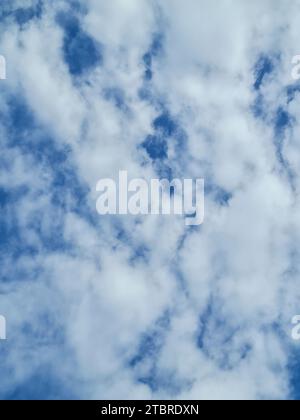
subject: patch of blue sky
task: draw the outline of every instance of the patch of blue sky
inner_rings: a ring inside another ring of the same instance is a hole
[[[143,57],[144,73],[144,81],[143,85],[139,91],[139,98],[144,101],[146,101],[157,107],[164,107],[164,102],[163,98],[157,97],[157,94],[154,94],[152,86],[152,81],[154,74],[154,67],[153,65],[156,59],[159,59],[163,53],[164,49],[164,31],[159,31],[154,34],[151,44],[149,48],[145,53]]]
[[[61,250],[66,251],[67,245],[63,238],[63,223],[62,219],[58,217],[58,212],[53,209],[52,211],[56,216],[55,220],[52,219],[47,230],[42,228],[45,213],[41,210],[32,211],[26,227],[20,225],[16,211],[17,207],[22,207],[22,203],[21,199],[14,199],[14,201],[1,207],[2,215],[0,226],[1,239],[0,244],[0,261],[4,262],[7,259],[16,262],[19,258],[27,256],[32,257],[36,256],[41,251],[46,252],[52,250]],[[33,241],[31,237],[32,233],[38,236],[39,241]],[[4,278],[2,272],[1,281],[10,281],[10,278]],[[10,267],[14,270],[14,264]]]
[[[171,318],[169,311],[166,311],[156,322],[154,326],[151,329],[151,330],[145,333],[141,336],[139,346],[136,353],[129,362],[130,367],[135,367],[147,358],[154,359],[158,354],[163,345],[166,334],[170,327]]]
[[[0,260],[4,253],[5,256],[11,246],[14,251],[19,249],[22,245],[19,240],[18,231],[18,226],[15,213],[15,206],[21,205],[21,201],[24,196],[28,193],[28,189],[20,187],[20,188],[9,189],[1,187],[0,190],[0,207],[1,211],[0,226]],[[27,247],[26,249],[27,253],[28,251]]]
[[[255,78],[254,88],[257,92],[255,100],[252,106],[253,115],[263,121],[268,125],[273,125],[274,133],[274,137],[273,141],[277,159],[283,171],[286,175],[288,179],[292,189],[294,189],[294,174],[283,154],[283,149],[287,131],[292,128],[294,122],[292,117],[285,108],[284,104],[278,107],[274,115],[270,117],[270,113],[263,94],[261,91],[261,86],[269,75],[276,71],[276,64],[278,64],[279,57],[262,55],[256,63],[254,72]],[[286,104],[294,100],[295,96],[300,89],[298,85],[290,85],[285,89],[286,99]]]
[[[157,161],[153,163],[153,165],[155,172],[160,180],[164,179],[170,181],[171,181],[174,179],[175,175],[174,176],[174,171],[171,164],[166,161]]]
[[[199,319],[199,323],[200,323],[199,327],[199,331],[197,339],[197,346],[201,349],[205,348],[204,347],[204,342],[205,336],[208,326],[208,322],[213,316],[213,300],[211,299],[206,308],[200,316]]]
[[[254,86],[255,90],[259,90],[263,83],[266,77],[272,73],[275,67],[274,62],[274,58],[266,55],[261,55],[256,63],[254,72],[255,74],[255,79]]]
[[[148,102],[150,104],[154,106],[156,106],[158,102],[158,98],[157,97],[154,93],[151,85],[147,83],[144,83],[142,87],[140,88],[138,92],[139,98],[142,101]]]
[[[153,84],[146,81],[139,90],[138,93],[140,100],[143,101],[147,102],[151,105],[156,109],[161,109],[163,113],[166,108],[166,106],[165,97],[160,95],[156,92],[154,92],[152,85]]]
[[[33,254],[39,250],[27,240],[27,235],[23,235],[23,229],[19,227],[15,209],[22,205],[22,200],[26,194],[31,194],[30,201],[34,195],[37,199],[43,194],[49,203],[45,215],[43,209],[33,207],[26,229],[36,234],[40,241],[44,251],[60,251],[65,252],[71,249],[71,244],[66,243],[63,237],[64,216],[68,210],[76,213],[90,221],[88,206],[86,204],[88,189],[79,179],[72,158],[72,154],[69,149],[63,146],[59,146],[43,127],[41,127],[35,119],[33,114],[21,98],[11,98],[6,123],[6,129],[9,134],[6,147],[15,151],[20,155],[29,157],[41,171],[47,173],[47,179],[44,183],[45,191],[38,191],[33,184],[30,188],[20,187],[17,191],[4,189],[0,190],[1,204],[3,217],[0,224],[1,236],[0,247],[4,248],[6,253],[18,257],[28,253]],[[9,168],[9,162],[3,153],[0,166]],[[48,214],[49,224],[46,230],[43,220]]]
[[[140,364],[146,359],[150,360],[154,365],[159,352],[162,347],[162,337],[155,332],[151,334],[146,334],[142,337],[139,349],[136,355],[131,359],[129,363],[130,367],[134,368]],[[153,366],[148,370],[152,371]]]
[[[292,129],[293,123],[294,125],[294,120],[288,112],[283,108],[279,107],[275,116],[274,123],[274,147],[275,145],[277,159],[288,179],[292,189],[295,190],[295,175],[286,158],[285,158],[283,150],[288,130]]]
[[[160,167],[164,161],[166,165],[170,165],[170,160],[168,162],[170,146],[175,152],[175,160],[182,159],[182,155],[186,147],[187,137],[184,131],[174,117],[173,118],[167,110],[163,109],[161,114],[154,120],[152,125],[154,130],[153,134],[147,136],[141,146],[145,149],[150,159],[155,163],[160,162]]]
[[[275,328],[281,336],[281,342],[287,345],[286,349],[289,356],[288,361],[289,382],[290,390],[290,399],[295,400],[300,400],[300,354],[299,343],[292,340],[287,333],[288,330],[291,333],[292,326],[289,322],[295,315],[292,307],[289,314],[286,314],[285,321],[280,321]],[[299,279],[300,273],[300,253],[298,244],[299,240],[298,233],[294,231],[290,233],[288,251],[289,249],[289,268],[284,272],[283,281],[287,283],[291,282],[291,279]]]
[[[11,254],[9,248],[3,252],[0,256],[0,263],[2,268],[0,280],[0,290],[4,290],[6,287],[10,287],[20,283],[32,282],[41,278],[44,274],[44,270],[42,266],[37,262],[36,263],[35,257],[38,257],[38,251],[36,248],[30,255],[30,248],[26,242],[23,247],[22,252],[17,255]],[[28,256],[34,263],[30,267],[23,264],[21,259],[19,259],[20,255],[23,259],[24,262]],[[24,238],[15,238],[21,240]]]
[[[164,394],[170,395],[174,399],[178,397],[181,393],[190,388],[192,384],[191,381],[177,377],[175,371],[169,371],[167,370],[163,371],[155,366],[149,370],[149,374],[143,377],[139,378],[138,382],[148,386],[152,392],[161,392]]]
[[[32,1],[33,4],[29,7],[18,7],[14,1],[1,3],[0,8],[0,18],[2,22],[6,18],[11,18],[15,20],[17,24],[21,27],[33,19],[37,19],[41,18],[43,11],[43,7],[44,3],[43,0]]]
[[[275,55],[271,55],[261,54],[255,64],[253,72],[254,72],[254,80],[253,87],[257,94],[254,102],[252,106],[252,111],[255,117],[264,120],[268,113],[267,105],[266,105],[263,94],[261,92],[261,86],[265,83],[267,78],[275,71],[278,59]]]
[[[299,82],[291,85],[290,85],[286,88],[287,102],[288,104],[293,101],[300,92],[300,84]]]
[[[68,4],[70,12],[77,13],[77,14],[82,16],[87,14],[88,12],[88,7],[86,1],[87,0],[68,0]]]
[[[275,132],[276,134],[280,134],[287,128],[291,125],[292,121],[292,119],[288,112],[283,108],[281,107],[280,106],[277,110],[274,123],[275,127]]]
[[[80,398],[75,389],[78,384],[78,379],[63,373],[61,366],[62,362],[66,365],[72,361],[73,356],[65,346],[65,338],[60,325],[52,319],[50,324],[48,320],[56,314],[48,314],[44,313],[44,319],[39,318],[34,326],[24,323],[23,330],[18,332],[19,338],[22,334],[23,340],[26,340],[27,345],[23,345],[23,363],[28,363],[29,360],[35,357],[36,353],[44,353],[43,361],[37,362],[35,368],[31,365],[31,369],[22,377],[16,378],[14,388],[8,388],[2,396],[0,392],[0,399],[11,400],[60,400],[64,399],[71,400]],[[20,345],[16,336],[13,345],[7,341],[4,346],[1,346],[2,350],[0,365],[2,373],[10,376],[14,374],[13,366],[5,362],[6,358],[13,350],[12,346]],[[62,358],[68,356],[68,361]]]
[[[5,400],[12,401],[40,401],[66,400],[70,401],[75,400],[80,400],[81,396],[76,393],[72,388],[71,383],[66,383],[59,372],[53,372],[53,369],[48,365],[40,367],[33,375],[22,382],[13,390],[4,397]]]
[[[0,185],[0,206],[2,210],[10,203],[14,203],[18,200],[22,198],[28,191],[28,187],[25,186],[12,188],[13,187],[5,187]]]
[[[290,393],[291,393],[290,397],[293,401],[294,400],[300,401],[300,367],[299,354],[299,350],[295,348],[291,350],[289,360],[289,364],[288,369],[289,367],[290,390],[291,389]]]
[[[212,298],[207,306],[206,310],[201,315],[199,321],[199,331],[197,339],[197,346],[206,356],[216,362],[222,370],[230,370],[234,368],[236,364],[245,359],[252,352],[252,346],[250,342],[241,343],[237,351],[238,355],[233,360],[231,356],[232,343],[236,334],[240,332],[240,327],[236,325],[232,325],[221,316],[218,309],[221,305]]]
[[[205,185],[205,194],[206,196],[210,196],[213,200],[213,201],[221,206],[228,206],[230,202],[230,201],[233,197],[233,193],[229,191],[227,191],[216,184],[211,184],[213,183],[206,182]]]
[[[49,288],[45,288],[44,293],[48,293],[45,302],[38,309],[35,305],[33,318],[30,311],[17,326],[18,327],[10,331],[10,340],[4,341],[0,348],[0,367],[3,377],[11,378],[14,377],[14,387],[9,386],[0,387],[0,398],[8,400],[55,399],[71,399],[77,397],[73,392],[76,380],[75,378],[70,379],[67,374],[65,375],[61,368],[62,363],[66,364],[73,362],[73,355],[68,348],[66,344],[66,337],[63,322],[65,316],[62,302],[58,305],[59,298]],[[29,369],[22,369],[23,375],[15,376],[15,370],[18,363],[22,363],[25,368],[27,363]],[[18,348],[18,359],[12,364],[10,355]],[[36,359],[36,354],[43,354],[43,357]],[[14,319],[13,314],[8,313],[9,319]],[[34,362],[28,364],[29,360]]]
[[[157,135],[151,135],[147,136],[147,137],[142,145],[142,146],[146,151],[151,159],[155,161],[156,160],[164,160],[168,158],[168,148],[167,139],[158,133]]]
[[[86,72],[102,64],[103,60],[103,47],[84,31],[81,26],[79,18],[74,13],[60,12],[57,17],[57,21],[64,30],[64,43],[63,48],[64,58],[70,73],[73,76],[81,76]]]
[[[149,262],[149,257],[151,253],[150,249],[148,248],[146,244],[142,244],[138,246],[136,246],[133,250],[132,255],[129,262],[133,266],[142,261],[142,262],[146,263]]]
[[[123,112],[128,114],[130,113],[130,109],[128,105],[127,104],[126,97],[124,92],[121,88],[117,87],[108,87],[104,89],[104,96],[106,100],[110,102],[116,107]]]
[[[148,246],[144,243],[140,241],[133,240],[131,233],[126,227],[126,220],[121,217],[114,220],[113,226],[114,234],[118,242],[130,249],[130,254],[129,258],[128,263],[133,266],[138,263],[141,262],[147,263],[149,260],[150,250]],[[140,223],[138,218],[135,223],[137,225]],[[117,249],[113,248],[114,252]]]
[[[283,145],[285,132],[288,127],[291,126],[292,120],[288,112],[281,107],[277,110],[274,120],[275,144],[277,157],[279,161],[283,166],[285,165],[285,161],[283,155]]]
[[[157,131],[161,132],[161,134],[165,137],[173,137],[178,129],[178,125],[176,121],[170,115],[167,111],[165,111],[154,120],[153,125],[154,129]]]
[[[61,368],[62,363],[65,367],[74,364],[73,354],[67,346],[64,325],[65,314],[64,310],[65,306],[63,301],[49,285],[44,284],[45,300],[42,305],[33,307],[34,316],[27,312],[17,326],[10,330],[10,339],[2,343],[0,347],[0,368],[4,378],[14,378],[13,386],[0,386],[0,399],[10,400],[65,399],[76,399],[81,397],[73,391],[76,385],[77,378],[70,378],[70,373],[64,373]],[[6,289],[16,287],[16,283],[24,283],[28,278],[32,288],[32,298],[37,300],[39,296],[34,296],[35,292],[35,283],[38,291],[42,285],[40,281],[42,275],[45,280],[46,275],[41,266],[39,276],[35,275],[35,260],[31,260],[30,268],[25,269],[21,264],[16,264],[15,260],[6,260],[11,266],[11,272],[13,284],[6,285]],[[23,375],[14,375],[18,370],[18,363],[29,369],[22,369]],[[9,319],[14,319],[13,307],[6,312]],[[18,357],[12,364],[11,355],[17,350]],[[0,294],[3,289],[3,278],[0,280]],[[43,354],[42,358],[35,359],[37,354]],[[29,360],[34,362],[28,363]]]
[[[22,257],[28,256],[32,257],[41,252],[52,252],[57,251],[66,252],[73,247],[64,240],[63,231],[63,213],[59,207],[50,204],[47,208],[45,214],[44,209],[37,209],[33,208],[27,218],[27,226],[21,226],[17,215],[17,210],[22,208],[23,199],[32,199],[32,196],[26,198],[27,193],[19,187],[16,192],[12,191],[5,196],[5,201],[1,206],[2,218],[1,216],[0,227],[1,238],[0,245],[0,261],[4,261],[8,259],[15,261]],[[44,218],[47,216],[51,223],[45,229]],[[32,240],[32,233],[37,240]],[[3,191],[1,194],[3,203]],[[9,281],[9,277],[5,280]]]
[[[266,121],[268,113],[268,109],[264,98],[262,94],[259,91],[252,105],[251,110],[253,114],[255,117],[260,119]]]
[[[65,337],[64,333],[63,326],[58,320],[59,319],[58,315],[55,311],[48,308],[39,307],[39,313],[35,317],[33,322],[24,321],[21,330],[22,335],[25,336],[32,345],[40,347],[45,346],[64,346]],[[53,306],[55,306],[55,301],[54,296],[50,296],[53,298]],[[63,315],[63,311],[61,311],[60,315]]]
[[[43,9],[43,3],[42,1],[38,1],[37,5],[35,7],[23,8],[17,9],[14,14],[16,20],[19,25],[21,26],[25,24],[31,20],[35,18],[39,19],[42,15]]]
[[[164,37],[162,33],[159,33],[154,35],[152,43],[150,48],[144,56],[143,55],[143,60],[145,68],[145,73],[144,77],[145,81],[151,81],[153,77],[153,61],[162,53],[163,47],[163,39]]]
[[[261,55],[257,61],[254,68],[254,75],[255,81],[253,86],[256,91],[258,91],[255,101],[252,108],[255,116],[263,119],[268,113],[264,101],[263,95],[260,91],[261,86],[265,82],[266,78],[276,70],[276,64],[278,61],[278,57],[273,56]],[[279,135],[290,125],[291,119],[287,111],[283,107],[279,107],[274,118],[274,122],[275,134]],[[297,92],[297,87],[290,86],[286,89],[287,99],[287,103],[293,99],[293,95]]]
[[[64,203],[64,196],[63,192],[64,188],[69,194],[71,192],[77,206],[85,197],[87,193],[87,187],[80,183],[76,174],[76,169],[72,162],[72,154],[70,148],[64,145],[60,146],[53,138],[36,120],[33,113],[22,98],[18,98],[12,97],[9,103],[9,113],[6,122],[7,129],[9,133],[8,140],[9,138],[8,146],[16,148],[23,154],[30,155],[36,162],[40,166],[44,167],[46,171],[52,174],[51,192],[53,193],[53,199],[63,205]]]
[[[167,112],[163,112],[161,115],[156,118],[153,122],[153,127],[155,131],[155,134],[147,136],[147,137],[142,145],[147,152],[149,156],[152,160],[164,160],[168,158],[168,142],[170,137],[174,135],[177,129],[177,125],[175,121]]]
[[[143,334],[140,341],[139,347],[136,353],[129,362],[129,367],[133,369],[135,373],[135,377],[136,381],[146,385],[150,388],[152,392],[164,391],[170,395],[177,396],[188,384],[178,379],[173,371],[163,371],[157,367],[157,360],[164,343],[166,335],[170,328],[171,322],[170,312],[166,311],[164,315],[159,319],[154,327],[147,333]],[[144,368],[144,363],[147,362],[147,369]],[[142,369],[142,373],[140,373],[140,366]]]
[[[154,134],[149,134],[140,146],[146,153],[149,159],[149,161],[153,166],[157,175],[161,178],[171,180],[173,176],[172,162],[169,159],[169,142],[174,142],[178,145],[181,139],[179,134],[179,128],[175,120],[170,116],[168,112],[163,112],[154,120],[152,125],[154,130]]]

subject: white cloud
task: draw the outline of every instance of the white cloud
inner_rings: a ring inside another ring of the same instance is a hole
[[[179,398],[235,399],[285,398],[289,396],[287,361],[289,357],[287,339],[273,327],[281,322],[288,335],[289,321],[299,306],[296,269],[291,259],[299,238],[298,113],[298,95],[288,105],[284,90],[290,83],[290,58],[297,53],[299,1],[280,2],[267,0],[250,2],[182,0],[154,1],[90,1],[86,3],[87,13],[81,20],[83,28],[104,46],[104,64],[85,74],[75,83],[70,76],[62,54],[63,33],[54,20],[55,10],[64,5],[48,7],[41,21],[33,21],[21,30],[15,23],[10,23],[1,39],[0,50],[9,62],[9,76],[1,109],[8,111],[5,102],[11,93],[24,95],[38,122],[55,137],[56,143],[71,146],[73,163],[81,180],[90,190],[85,209],[95,215],[95,188],[98,178],[117,175],[124,168],[134,177],[152,178],[156,171],[149,165],[141,166],[142,154],[136,149],[153,130],[152,121],[161,111],[158,104],[162,100],[188,136],[187,156],[174,154],[168,163],[180,171],[182,176],[205,177],[208,184],[214,184],[233,195],[226,206],[222,206],[208,193],[206,203],[206,220],[201,230],[187,231],[182,220],[174,218],[144,218],[137,223],[132,217],[99,219],[95,225],[73,211],[71,198],[66,209],[57,214],[50,197],[51,175],[41,166],[34,167],[31,159],[1,146],[13,163],[7,173],[1,174],[0,183],[7,186],[27,184],[31,191],[16,211],[16,218],[27,241],[38,246],[39,255],[18,260],[19,269],[35,272],[34,278],[23,286],[16,282],[1,299],[21,342],[8,357],[6,363],[15,369],[11,379],[6,378],[2,386],[3,393],[31,375],[38,365],[35,361],[24,367],[26,334],[19,329],[24,318],[34,325],[42,306],[62,316],[56,318],[66,335],[67,347],[75,358],[74,366],[66,363],[65,376],[70,377],[75,365],[77,378],[84,378],[87,387],[78,391],[90,398]],[[266,106],[266,119],[256,118],[252,109],[257,94],[253,88],[255,64],[261,54],[280,57],[273,73],[264,79],[261,90]],[[293,127],[283,138],[283,156],[294,173],[293,187],[275,151],[274,119],[279,106],[284,106],[295,120]],[[141,338],[155,328],[156,321],[169,312],[170,324],[161,333],[162,347],[133,368],[129,363],[138,351]],[[145,84],[143,58],[159,29],[164,31],[164,45],[162,54],[153,58],[154,75],[151,87],[155,101],[144,101],[138,93]],[[55,226],[54,220],[63,224],[64,241],[73,245],[71,250],[52,251],[44,249],[40,234],[48,235]],[[117,88],[122,91],[127,107],[126,113],[105,96],[106,88]],[[156,390],[137,380],[151,373],[156,366]],[[32,352],[48,363],[56,354],[56,348],[41,355],[39,345],[35,344]],[[44,214],[40,233],[35,232],[29,223],[37,212]],[[14,273],[9,258],[4,273]],[[147,256],[136,255],[142,247]],[[54,298],[49,309],[48,293]],[[43,190],[38,199],[35,192]],[[69,355],[60,354],[62,360]]]

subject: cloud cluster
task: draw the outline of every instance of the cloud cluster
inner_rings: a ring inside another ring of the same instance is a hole
[[[290,341],[291,319],[300,309],[298,282],[300,225],[299,220],[299,88],[291,79],[292,57],[298,53],[300,1],[157,0],[15,1],[0,6],[1,26],[0,52],[7,59],[7,81],[1,81],[0,115],[0,235],[0,311],[8,320],[7,342],[0,344],[1,398],[107,398],[284,399],[294,397],[292,364],[296,346]],[[179,217],[99,217],[96,212],[96,183],[101,178],[117,178],[119,170],[127,170],[131,177],[150,179],[158,176],[206,179],[206,220],[201,228],[187,228]]]

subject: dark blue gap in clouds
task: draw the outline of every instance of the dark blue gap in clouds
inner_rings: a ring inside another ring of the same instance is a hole
[[[283,150],[286,132],[289,128],[290,130],[295,122],[293,117],[284,108],[280,107],[277,111],[274,120],[274,147],[275,145],[277,159],[286,175],[293,191],[296,189],[295,182],[295,174],[293,170],[289,164],[288,160],[285,158]]]
[[[166,139],[160,135],[149,135],[142,144],[142,146],[146,151],[151,159],[155,161],[156,160],[163,160],[167,159],[168,155],[168,145]]]
[[[150,330],[146,333],[142,334],[138,348],[135,355],[129,360],[129,367],[135,367],[145,360],[150,358],[154,362],[159,352],[162,347],[164,342],[165,336],[170,327],[171,320],[169,311],[166,311],[157,321]]]
[[[71,368],[75,364],[74,355],[66,343],[66,337],[63,322],[65,318],[64,305],[57,306],[57,300],[55,294],[45,287],[46,302],[34,308],[36,315],[32,320],[29,313],[29,320],[25,318],[16,325],[10,325],[9,339],[0,345],[0,367],[2,380],[0,388],[0,399],[8,400],[73,399],[78,397],[73,389],[80,389],[77,384],[80,380]],[[7,313],[7,319],[14,319],[12,314]]]
[[[43,191],[38,191],[34,183],[14,188],[4,185],[0,185],[0,264],[1,268],[0,279],[0,295],[11,283],[13,288],[17,283],[34,282],[43,279],[44,269],[35,258],[38,253],[57,252],[61,254],[70,252],[73,245],[65,242],[64,235],[64,218],[67,210],[75,212],[83,217],[87,216],[86,203],[86,187],[81,184],[72,161],[72,155],[69,149],[58,145],[48,132],[37,122],[33,113],[21,97],[10,97],[7,114],[0,117],[7,134],[0,139],[1,154],[0,159],[0,170],[11,171],[11,152],[23,159],[30,159],[33,169],[38,168],[46,174],[43,184]],[[40,311],[40,315],[32,321],[24,321],[15,340],[5,342],[5,347],[0,345],[0,370],[5,377],[12,377],[13,373],[10,356],[17,349],[17,354],[25,363],[41,353],[53,351],[59,366],[40,366],[24,380],[17,383],[16,387],[0,397],[13,400],[22,399],[72,399],[78,397],[73,393],[74,381],[70,382],[70,378],[65,378],[59,368],[61,361],[69,351],[65,345],[62,325],[58,325],[57,319],[65,319],[57,315],[53,297],[53,309],[47,310],[43,306],[34,308]],[[25,229],[17,218],[22,208],[22,199],[29,199],[28,194],[31,194],[32,210]],[[48,205],[40,209],[35,207],[34,197],[39,198],[39,194],[50,201]],[[37,236],[41,244],[36,247],[31,241],[31,233]],[[25,340],[27,345],[18,347],[18,338]],[[28,259],[31,263],[22,265],[22,256]],[[42,227],[44,218],[48,218],[46,229]]]
[[[263,95],[259,93],[255,99],[254,102],[251,107],[251,110],[255,118],[258,118],[262,120],[266,120],[268,109],[267,109]]]
[[[25,185],[16,190],[8,190],[3,187],[0,191],[0,199],[2,214],[0,225],[1,238],[0,242],[1,258],[8,254],[15,258],[25,255],[33,255],[38,252],[24,233],[24,229],[19,226],[16,210],[21,208],[23,198],[30,193],[33,201],[32,211],[28,220],[27,228],[36,234],[41,242],[44,250],[65,252],[69,250],[71,245],[64,240],[64,218],[66,211],[71,211],[91,222],[92,218],[88,209],[87,202],[88,188],[79,181],[76,170],[73,164],[71,151],[63,146],[59,146],[49,134],[36,121],[33,114],[24,101],[19,98],[11,98],[9,105],[9,111],[4,123],[8,134],[6,144],[0,160],[0,167],[10,171],[9,152],[6,156],[5,150],[12,150],[25,159],[30,159],[37,168],[46,175],[43,185],[43,191],[37,190],[35,185]],[[45,209],[34,208],[34,197],[38,199],[44,196],[49,206]],[[48,222],[46,230],[43,222],[48,216]]]
[[[300,83],[298,82],[294,84],[287,87],[286,91],[287,97],[287,102],[288,104],[294,100],[296,96],[296,95],[300,93]]]
[[[284,156],[283,150],[286,131],[293,126],[294,120],[286,109],[284,104],[279,107],[275,112],[274,115],[270,115],[270,111],[265,100],[261,87],[266,77],[276,70],[276,64],[280,59],[280,55],[278,54],[273,56],[261,55],[255,66],[255,71],[254,71],[256,80],[254,84],[254,88],[257,92],[255,100],[252,106],[253,115],[257,118],[263,121],[266,125],[273,126],[274,134],[274,138],[273,142],[276,154],[277,160],[286,176],[289,182],[291,189],[295,191],[295,175]],[[285,87],[286,101],[287,105],[294,100],[296,95],[300,90],[300,84],[296,84]]]
[[[14,210],[14,206],[19,205],[21,200],[28,192],[26,186],[18,188],[12,189],[6,189],[0,186],[0,209],[1,213],[0,224],[0,263],[3,256],[5,257],[9,251],[13,252],[20,248],[21,243],[17,223],[15,219]],[[32,250],[33,249],[25,247],[24,252],[31,254]],[[3,281],[3,274],[1,278]]]
[[[281,107],[279,108],[278,109],[275,118],[275,134],[279,135],[291,124],[292,120],[291,116],[289,114],[286,110]]]
[[[7,18],[11,17],[15,20],[18,25],[23,26],[27,23],[33,19],[40,19],[42,15],[43,11],[44,1],[42,0],[38,0],[37,2],[33,2],[33,5],[29,7],[17,7],[14,5],[14,1],[7,1],[0,3],[0,22]]]
[[[145,68],[145,72],[144,77],[145,81],[151,81],[153,77],[153,60],[158,57],[161,52],[162,52],[163,46],[163,34],[155,34],[150,48],[148,52],[143,56],[143,60]]]
[[[293,400],[300,401],[300,353],[298,348],[298,350],[294,349],[291,353],[288,367],[290,375],[290,380],[291,394],[290,399]]]
[[[189,384],[183,382],[177,378],[174,372],[170,371],[163,371],[157,367],[157,359],[163,346],[165,338],[171,324],[170,312],[168,310],[157,322],[150,331],[142,335],[139,346],[135,355],[129,361],[129,367],[134,370],[136,381],[137,381],[149,387],[153,393],[162,390],[175,397]],[[144,366],[145,361],[148,367],[145,371]],[[138,372],[141,367],[142,373]]]
[[[230,370],[235,368],[239,363],[250,355],[252,351],[252,345],[246,341],[240,345],[239,354],[239,359],[236,359],[233,363],[231,360],[231,343],[235,335],[239,332],[240,328],[238,324],[233,326],[228,323],[219,315],[218,310],[219,305],[215,303],[213,299],[211,299],[205,310],[199,318],[199,331],[197,339],[197,346],[207,357],[217,363],[222,370]],[[212,348],[217,348],[219,352],[211,351]]]
[[[230,204],[230,200],[233,198],[233,194],[231,192],[227,191],[216,184],[211,184],[213,183],[206,182],[205,185],[205,196],[211,196],[215,203],[219,205],[224,207],[229,205]]]
[[[9,401],[44,400],[48,401],[55,400],[77,400],[81,398],[72,389],[69,382],[65,383],[63,379],[59,373],[54,374],[48,366],[38,368],[38,371],[32,376],[16,387],[17,388],[4,398]]]
[[[57,17],[57,21],[64,30],[65,32],[63,50],[66,63],[72,76],[81,76],[87,71],[103,64],[103,50],[102,46],[86,33],[81,27],[79,19],[71,13],[66,13],[60,12]]]
[[[145,243],[135,241],[134,242],[130,232],[124,227],[123,223],[124,222],[117,218],[113,224],[114,235],[117,239],[119,241],[128,247],[130,247],[131,253],[130,257],[128,262],[132,265],[141,262],[148,263],[149,261],[150,250]],[[113,247],[114,252],[117,247]],[[138,222],[135,224],[138,225]]]
[[[17,215],[17,211],[22,208],[22,201],[28,194],[30,188],[26,185],[15,188],[0,186],[0,209],[1,213],[0,224],[0,266],[2,267],[0,275],[0,285],[12,282],[21,281],[23,282],[30,278],[34,278],[38,271],[38,268],[27,271],[21,270],[17,263],[18,259],[22,257],[34,258],[38,253],[36,245],[31,242],[19,224],[19,221]],[[5,268],[9,268],[8,272]]]
[[[163,136],[168,137],[174,136],[177,130],[178,130],[178,126],[176,122],[171,116],[168,112],[164,112],[154,120],[153,125],[153,126],[155,130],[161,132]]]
[[[264,98],[261,89],[260,89],[266,77],[274,72],[280,58],[279,54],[272,56],[263,55],[258,59],[254,69],[254,78],[255,76],[254,88],[257,92],[257,96],[253,105],[252,110],[255,116],[264,120],[269,111],[266,106]],[[287,104],[294,100],[296,95],[300,92],[300,83],[296,81],[296,83],[289,85],[285,90],[287,100]],[[280,121],[281,117],[279,115],[279,127],[285,124],[284,120]]]
[[[16,149],[22,154],[31,156],[39,166],[44,167],[46,172],[51,174],[51,183],[49,186],[49,191],[52,195],[54,204],[58,204],[64,209],[66,205],[66,198],[71,195],[75,201],[75,206],[73,211],[78,211],[85,204],[84,201],[88,192],[88,188],[80,183],[76,173],[76,169],[73,164],[72,159],[72,152],[68,146],[59,146],[48,132],[36,121],[33,113],[22,98],[13,97],[9,102],[9,114],[6,123],[9,136],[8,146]]]
[[[35,209],[33,204],[33,208],[27,219],[27,223],[26,227],[20,225],[19,215],[22,210],[23,200],[28,195],[28,191],[25,186],[19,188],[17,192],[9,197],[1,207],[2,216],[0,222],[0,264],[4,263],[6,259],[11,261],[11,271],[14,272],[14,277],[19,278],[20,276],[16,271],[15,263],[19,258],[24,257],[34,258],[40,252],[66,252],[71,250],[71,244],[64,240],[64,216],[63,211],[53,204],[50,203],[47,208]],[[2,270],[1,281],[8,281],[16,279],[6,278]],[[36,235],[38,242],[32,238],[32,235]],[[47,221],[45,229],[44,225],[45,217]],[[2,190],[0,195],[4,196]]]
[[[37,5],[32,7],[26,8],[21,8],[16,10],[14,15],[17,22],[21,26],[25,24],[31,20],[35,18],[41,18],[43,9],[43,2],[39,1]]]
[[[277,157],[280,163],[284,166],[285,166],[285,161],[283,155],[283,145],[285,132],[287,128],[291,125],[292,121],[292,120],[288,112],[281,107],[277,110],[274,120],[275,142],[276,151]]]
[[[145,149],[149,156],[153,161],[158,160],[163,160],[167,159],[168,155],[168,148],[169,150],[168,142],[171,136],[174,136],[176,131],[178,127],[174,119],[170,115],[167,111],[165,111],[155,119],[152,124],[155,134],[147,136],[146,140],[142,143],[142,147]]]
[[[152,124],[153,130],[153,134],[149,134],[139,148],[144,150],[148,154],[144,162],[140,162],[142,166],[151,163],[157,175],[161,179],[166,179],[170,181],[176,178],[182,179],[187,177],[183,175],[188,167],[189,163],[189,155],[187,145],[188,137],[185,131],[181,126],[179,120],[172,116],[165,106],[159,106],[161,113],[154,120]],[[206,194],[212,195],[215,201],[224,206],[229,204],[232,194],[217,186],[218,185],[205,184]],[[202,176],[198,176],[198,178],[204,178],[204,167],[201,167]],[[169,152],[171,148],[172,154],[169,160]]]
[[[254,76],[255,80],[253,86],[257,94],[256,98],[252,107],[252,112],[256,118],[265,119],[268,113],[268,109],[267,109],[263,95],[261,92],[261,87],[267,76],[271,75],[275,69],[275,65],[276,57],[274,56],[270,56],[263,54],[259,56],[254,67]]]
[[[42,279],[41,274],[38,279],[39,285],[35,282],[34,268],[35,261],[31,260],[29,277],[32,297],[34,298],[35,290],[40,291],[43,285],[44,300],[40,301],[36,295],[34,302],[33,315],[31,311],[25,311],[21,319],[16,321],[13,307],[7,309],[6,315],[8,322],[8,340],[0,344],[0,368],[2,381],[0,387],[0,399],[10,400],[25,399],[36,399],[69,398],[73,396],[72,390],[76,385],[78,379],[70,371],[74,363],[74,354],[67,345],[64,325],[65,315],[65,305],[55,289],[46,281],[41,284]],[[27,281],[23,272],[20,279],[13,275],[13,290]],[[9,284],[4,290],[5,294],[9,289]],[[2,284],[3,280],[1,277],[0,286],[0,295]],[[63,362],[65,370],[61,368]],[[16,265],[15,261],[10,262]],[[24,305],[29,303],[24,301]],[[71,374],[73,380],[71,384]]]
[[[274,68],[274,63],[273,58],[270,57],[265,55],[261,55],[263,56],[260,56],[255,66],[254,72],[255,74],[255,81],[254,86],[255,90],[259,90],[266,76],[270,75],[273,72]]]
[[[155,162],[167,160],[170,144],[171,141],[173,148],[181,161],[184,157],[184,153],[186,150],[186,144],[187,138],[186,134],[175,119],[170,114],[167,110],[163,110],[161,114],[152,122],[154,133],[147,136],[141,146],[147,153],[150,159]]]
[[[126,98],[125,93],[121,88],[115,87],[112,87],[104,89],[104,96],[106,100],[110,102],[116,107],[120,110],[124,112],[129,114],[130,110],[126,102]]]

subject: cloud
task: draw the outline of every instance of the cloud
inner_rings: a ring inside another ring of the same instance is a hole
[[[1,82],[0,233],[1,286],[0,293],[0,312],[8,319],[8,341],[0,345],[1,386],[0,395],[4,398],[111,398],[282,399],[295,398],[299,388],[292,368],[297,346],[290,341],[291,318],[299,311],[298,275],[299,203],[298,90],[291,79],[291,59],[297,52],[298,26],[300,3],[272,1],[232,2],[163,0],[123,1],[90,0],[86,2],[37,2],[13,1],[0,7],[2,22],[0,52],[6,57],[8,79]],[[154,177],[206,178],[206,218],[203,227],[188,229],[179,217],[99,217],[96,212],[96,183],[101,178],[116,178],[119,170],[127,170],[130,176],[149,180]]]

